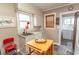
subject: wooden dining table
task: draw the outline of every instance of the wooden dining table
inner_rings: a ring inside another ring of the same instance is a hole
[[[53,40],[49,39],[48,40],[47,38],[45,43],[37,43],[36,44],[35,39],[31,39],[33,40],[26,42],[25,47],[28,47],[29,49],[29,55],[33,52],[34,52],[39,55],[53,55],[54,53],[54,46],[53,42],[54,44]]]

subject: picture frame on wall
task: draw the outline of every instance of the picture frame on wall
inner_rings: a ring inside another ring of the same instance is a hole
[[[0,16],[0,28],[4,28],[11,27],[16,27],[16,21],[15,17],[4,16]]]
[[[52,29],[56,27],[56,13],[52,13],[48,14],[45,14],[44,17],[44,28],[47,28]]]

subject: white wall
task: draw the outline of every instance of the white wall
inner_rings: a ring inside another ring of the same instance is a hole
[[[0,47],[2,51],[2,53],[3,55],[3,50],[2,50],[3,46],[2,41],[3,43],[3,39],[10,37],[14,37],[15,38],[15,42],[17,45],[18,47],[18,41],[17,43],[18,39],[17,32],[17,27],[12,27],[14,28],[4,28],[0,29]],[[16,4],[9,3],[11,4],[7,3],[4,3],[0,4],[0,16],[8,16],[15,17],[16,20]]]
[[[55,43],[59,44],[59,30],[57,29],[45,29],[44,32],[44,34],[43,34],[45,38],[48,38],[54,40]]]

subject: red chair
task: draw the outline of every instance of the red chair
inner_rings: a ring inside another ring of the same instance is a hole
[[[4,49],[6,54],[12,54],[16,51],[17,51],[16,47],[17,47],[15,43],[14,45],[14,38],[8,38],[3,40]]]

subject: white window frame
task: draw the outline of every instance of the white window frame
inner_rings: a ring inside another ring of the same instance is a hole
[[[18,32],[20,34],[23,32],[20,32],[20,22],[19,17],[19,13],[25,14],[31,16],[30,19],[30,23],[31,21],[30,25],[30,29],[32,29],[34,24],[33,19],[33,14],[23,11],[17,11],[17,20],[18,18],[17,22]]]

